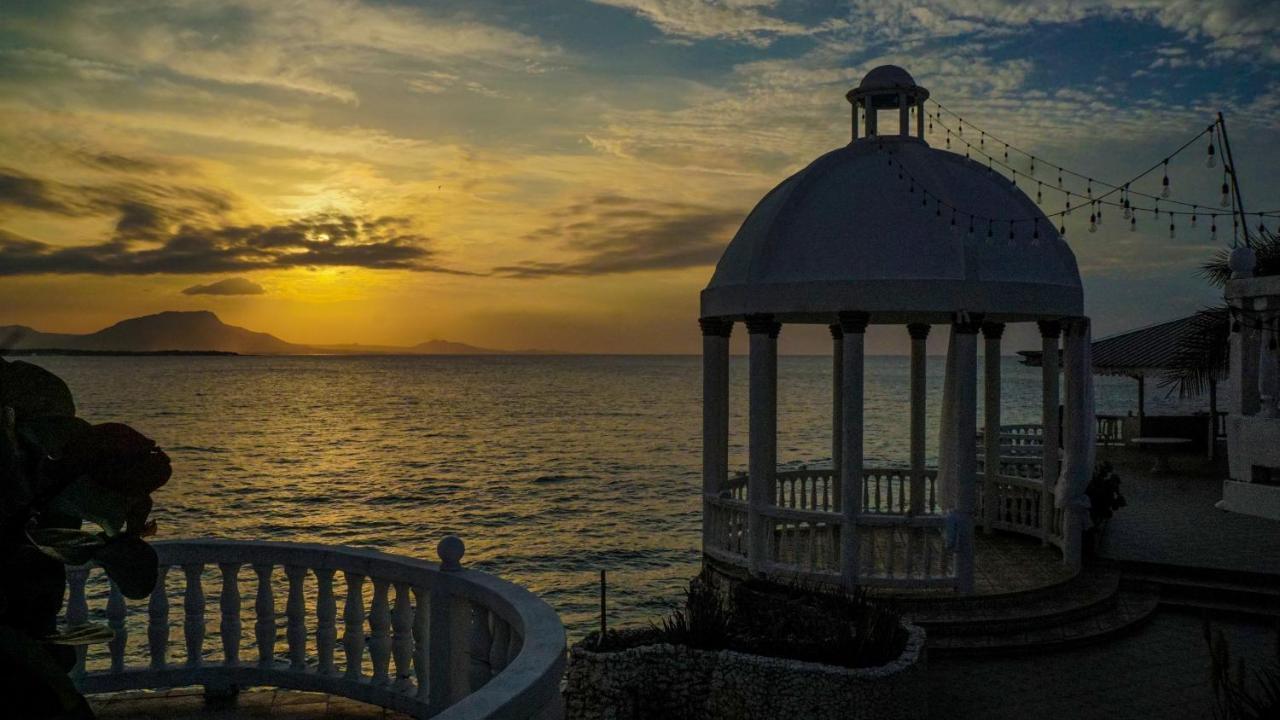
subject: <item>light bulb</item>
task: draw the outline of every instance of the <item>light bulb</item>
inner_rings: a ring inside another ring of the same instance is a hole
[[[1175,236],[1175,226],[1172,222],[1169,227],[1169,238],[1174,240]]]
[[[1197,225],[1197,216],[1193,213],[1190,220],[1190,225],[1192,229],[1196,229]]]
[[[1130,223],[1130,232],[1135,232],[1136,230],[1136,218],[1131,218]]]
[[[1162,188],[1161,196],[1164,198],[1170,197],[1170,188],[1166,177],[1166,181]]]
[[[1221,195],[1220,206],[1224,208],[1230,206],[1230,191],[1228,185],[1224,182],[1222,186]]]
[[[1127,200],[1124,205],[1124,209],[1123,216],[1125,220],[1132,218],[1131,210],[1129,206]]]
[[[1216,164],[1215,148],[1211,142],[1208,146],[1208,150],[1206,163],[1206,167],[1210,168],[1214,168]]]
[[[1097,229],[1097,219],[1096,214],[1091,214],[1089,224],[1088,231],[1091,233],[1096,233]]]

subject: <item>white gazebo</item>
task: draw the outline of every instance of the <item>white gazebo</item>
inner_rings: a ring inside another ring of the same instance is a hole
[[[846,97],[853,105],[852,142],[817,159],[770,191],[751,212],[723,254],[700,302],[704,350],[704,554],[709,562],[756,576],[854,586],[974,588],[974,527],[1024,532],[1061,548],[1065,563],[1078,565],[1087,483],[1092,471],[1094,424],[1088,355],[1090,322],[1083,315],[1081,283],[1073,253],[1035,204],[1008,179],[965,157],[929,147],[924,140],[926,91],[901,67],[883,66],[871,71]],[[777,468],[777,339],[785,323],[829,324],[833,340],[832,469],[779,472]],[[865,468],[863,454],[864,333],[869,324],[904,325],[911,338],[910,458],[899,468]],[[1044,427],[985,433],[979,456],[977,416],[977,333],[985,342],[985,427],[1000,428],[1000,338],[1006,323],[1038,322],[1044,353]],[[728,470],[729,404],[729,337],[735,322],[743,320],[750,337],[749,473],[732,477]],[[939,323],[950,332],[941,427],[939,468],[925,467],[925,337]],[[1028,431],[1044,449],[1039,458],[1001,451]],[[1065,368],[1065,420],[1059,429],[1059,359]],[[882,130],[883,111],[896,112],[898,123]]]

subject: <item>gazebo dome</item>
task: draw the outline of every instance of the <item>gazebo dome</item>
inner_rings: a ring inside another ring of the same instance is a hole
[[[867,130],[874,133],[876,108],[901,108],[901,134],[857,137],[847,146],[825,154],[769,192],[751,212],[723,254],[701,300],[703,317],[737,318],[763,313],[788,322],[826,322],[842,311],[868,312],[872,323],[945,322],[959,311],[984,314],[988,320],[1003,322],[1083,315],[1081,283],[1074,255],[1050,221],[1016,185],[984,165],[951,152],[935,149],[909,133],[908,107],[917,107],[917,126],[926,94],[901,67],[883,66],[872,70],[849,96],[856,108],[867,108]]]

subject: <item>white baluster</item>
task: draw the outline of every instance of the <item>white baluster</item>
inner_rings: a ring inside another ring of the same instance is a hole
[[[494,629],[490,655],[490,665],[495,674],[500,672],[507,666],[507,652],[510,642],[511,629],[509,624],[494,615]]]
[[[488,682],[492,674],[489,656],[493,640],[490,624],[490,613],[484,606],[471,602],[471,615],[469,641],[469,660],[468,687],[469,691],[474,691]]]
[[[395,690],[407,693],[411,688],[413,675],[411,666],[413,649],[412,624],[412,611],[409,585],[403,583],[395,583],[395,605],[392,614],[393,640],[392,651],[395,663],[396,678],[393,686]]]
[[[321,675],[332,675],[336,673],[334,654],[336,643],[336,602],[333,591],[334,570],[325,568],[315,568],[314,572],[317,580],[317,642],[318,670]]]
[[[254,563],[253,568],[257,576],[258,584],[255,605],[256,618],[255,625],[255,636],[259,652],[258,667],[271,667],[274,661],[274,653],[276,636],[274,596],[272,585],[273,566],[268,563]]]
[[[148,637],[150,664],[151,669],[162,670],[168,668],[167,653],[169,634],[169,602],[166,587],[166,576],[170,566],[159,565],[157,581],[149,600],[148,613]]]
[[[419,700],[427,700],[429,692],[428,672],[429,646],[429,623],[430,613],[427,599],[430,592],[423,588],[413,587],[413,593],[415,601],[412,635],[414,644],[413,662],[415,678],[417,687],[416,695]]]
[[[363,590],[364,576],[346,571],[347,595],[344,611],[344,627],[343,644],[346,656],[345,677],[350,680],[360,680],[362,676],[362,662],[364,646],[364,619]]]
[[[115,634],[109,642],[111,672],[116,673],[124,671],[124,653],[127,634],[125,620],[127,608],[125,599],[115,582],[111,582],[106,610],[108,625]]]
[[[287,624],[286,636],[288,644],[290,669],[296,671],[306,671],[306,639],[304,586],[307,568],[289,565],[284,568],[289,586],[286,606]]]
[[[67,567],[68,597],[66,611],[66,623],[67,627],[85,624],[88,620],[88,609],[85,588],[89,571],[89,566]],[[86,647],[82,645],[75,648],[77,660],[71,674],[73,680],[78,681],[84,677]]]
[[[223,650],[224,664],[229,667],[238,665],[242,627],[241,614],[241,596],[238,579],[241,563],[229,562],[219,564],[222,582],[219,603],[221,616],[220,625],[220,632]]]
[[[388,673],[391,651],[391,642],[390,631],[391,621],[388,594],[388,582],[374,577],[373,582],[374,591],[370,611],[369,623],[371,634],[369,648],[373,672],[372,684],[380,686],[389,683]]]
[[[196,563],[183,566],[186,582],[184,594],[184,631],[187,653],[187,667],[199,667],[202,663],[202,654],[205,631],[205,597],[202,585],[203,564]]]

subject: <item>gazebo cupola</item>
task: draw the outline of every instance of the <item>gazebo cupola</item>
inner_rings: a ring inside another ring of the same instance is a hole
[[[898,136],[912,136],[910,121],[913,108],[916,120],[915,135],[918,139],[924,140],[924,104],[929,96],[928,90],[917,85],[909,73],[897,66],[885,65],[876,68],[867,74],[858,86],[847,93],[846,98],[852,105],[852,140],[860,138],[860,113],[865,119],[865,136],[882,135],[878,121],[878,111],[885,110],[897,111],[898,117]]]
[[[852,585],[973,588],[974,526],[1026,533],[1061,548],[1067,564],[1078,564],[1084,488],[1092,468],[1093,418],[1087,356],[1089,328],[1075,256],[1037,206],[1008,179],[963,156],[928,147],[919,124],[928,92],[899,67],[873,69],[847,97],[854,107],[854,141],[820,157],[764,195],[729,243],[700,299],[704,341],[704,553],[708,561],[765,576]],[[832,468],[821,471],[777,471],[777,339],[787,323],[829,325],[833,341]],[[910,454],[890,469],[863,466],[864,334],[869,325],[898,326],[910,340],[911,365]],[[1043,426],[1034,441],[1044,450],[1034,461],[1037,479],[1006,462],[1000,414],[1000,341],[1006,323],[1037,323],[1044,343]],[[749,338],[749,473],[729,475],[729,336],[736,322],[744,322]],[[950,331],[941,416],[938,469],[926,467],[926,338],[935,324]],[[985,434],[979,473],[977,414],[977,333],[985,337]],[[878,111],[897,108],[900,136],[878,136]],[[1065,368],[1065,423],[1059,424],[1059,358]],[[858,112],[865,112],[867,134],[858,140]],[[912,107],[918,120],[915,137],[909,132]]]

